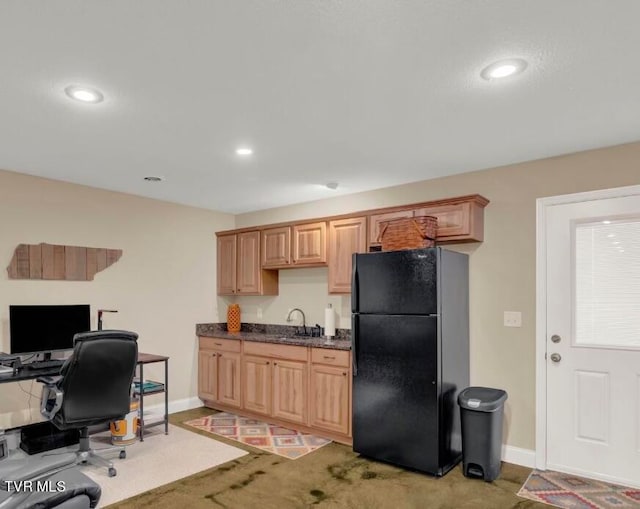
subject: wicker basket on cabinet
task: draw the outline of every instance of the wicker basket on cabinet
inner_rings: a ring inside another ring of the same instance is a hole
[[[434,246],[437,232],[437,218],[432,216],[414,216],[416,217],[392,219],[387,221],[380,222],[380,232],[378,240],[381,244],[382,251],[387,251],[413,249],[432,247]]]

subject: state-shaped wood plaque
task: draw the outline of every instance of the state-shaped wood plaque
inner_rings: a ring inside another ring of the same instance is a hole
[[[122,255],[122,250],[116,249],[56,245],[41,243],[36,245],[22,244],[18,245],[14,252],[13,257],[7,269],[9,279],[33,279],[56,280],[91,281],[96,273],[105,269],[119,260]]]

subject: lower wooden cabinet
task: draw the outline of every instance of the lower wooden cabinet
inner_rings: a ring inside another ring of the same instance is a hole
[[[244,356],[242,362],[243,369],[242,373],[243,401],[243,407],[250,411],[267,416],[271,415],[272,387],[271,360],[267,358],[250,356]]]
[[[241,381],[240,346],[239,342],[231,340],[220,340],[201,337],[198,358],[198,394],[201,399],[211,401],[217,401],[226,405],[239,408],[241,404]]]
[[[273,404],[272,415],[277,418],[297,423],[306,424],[307,420],[307,363],[296,361],[278,360],[273,362]]]
[[[227,405],[237,407],[241,407],[241,378],[240,353],[220,352],[216,355],[218,355],[217,379],[218,383],[218,401]]]
[[[198,394],[201,399],[210,400],[217,400],[217,352],[209,350],[200,350],[198,356]]]
[[[312,364],[310,373],[311,399],[311,408],[310,426],[342,434],[348,434],[351,414],[350,399],[350,381],[348,368]]]
[[[255,418],[263,416],[268,420],[308,432],[317,431],[344,443],[351,443],[351,388],[350,367],[351,359],[349,351],[234,340],[201,337],[198,368],[199,396],[214,408],[242,413]]]
[[[297,361],[247,356],[243,358],[243,375],[242,379],[244,403],[243,407],[247,410],[260,414],[284,420],[303,424],[307,424],[307,363]]]

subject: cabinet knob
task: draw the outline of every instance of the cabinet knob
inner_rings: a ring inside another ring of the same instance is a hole
[[[277,365],[277,362],[274,362],[274,366]]]
[[[343,376],[347,376],[347,373],[345,372],[343,372]]]
[[[267,360],[266,365],[269,365],[271,363],[268,361]]]

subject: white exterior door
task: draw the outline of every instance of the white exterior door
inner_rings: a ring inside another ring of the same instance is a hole
[[[572,473],[633,486],[640,486],[640,194],[552,205],[545,210],[546,248],[546,383],[547,418],[546,465],[548,469]]]

